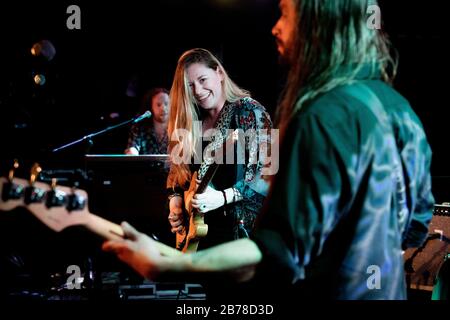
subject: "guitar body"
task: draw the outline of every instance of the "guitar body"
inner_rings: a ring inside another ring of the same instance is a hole
[[[200,239],[205,237],[208,231],[208,227],[204,221],[204,214],[191,206],[191,200],[194,195],[203,193],[207,188],[214,176],[221,162],[215,160],[223,159],[225,149],[234,148],[234,144],[238,138],[238,130],[234,130],[228,137],[221,136],[206,147],[205,152],[207,155],[199,170],[193,173],[189,189],[184,194],[184,203],[185,207],[184,218],[184,224],[182,230],[176,234],[176,249],[186,253],[191,253],[197,251],[198,246]],[[200,180],[200,184],[197,184],[196,180]]]
[[[181,232],[177,232],[176,239],[177,249],[185,253],[191,253],[197,251],[200,239],[206,236],[208,231],[208,227],[204,221],[204,214],[200,212],[196,209],[191,206],[191,202],[192,196],[196,193],[202,193],[198,192],[196,180],[198,177],[197,172],[194,172],[191,181],[189,189],[184,193],[185,214],[184,217],[185,224]]]

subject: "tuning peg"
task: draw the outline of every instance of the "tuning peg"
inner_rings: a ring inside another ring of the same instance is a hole
[[[54,190],[55,190],[57,184],[57,180],[56,178],[52,178],[51,181],[51,189]]]
[[[73,187],[71,188],[73,193],[68,196],[68,202],[66,207],[69,212],[84,209],[86,205],[86,199],[75,192],[79,186],[78,182],[75,182]]]
[[[9,172],[8,178],[9,182],[12,182],[13,179],[15,174],[15,170],[19,167],[19,163],[17,159],[15,159],[14,158],[13,167]]]
[[[38,163],[36,163],[32,166],[30,174],[29,186],[25,189],[24,197],[24,201],[26,205],[33,203],[41,202],[44,198],[45,194],[45,190],[40,189],[34,187],[35,181],[37,180],[38,176],[42,170],[42,169]]]
[[[38,176],[42,170],[42,169],[38,163],[35,163],[31,169],[30,180],[30,184],[31,186],[34,185],[35,181],[37,180]]]
[[[51,182],[51,190],[47,192],[46,199],[46,205],[48,208],[64,206],[67,202],[67,198],[65,193],[61,191],[56,190],[57,184],[57,179],[52,177]]]
[[[17,159],[14,159],[13,168],[9,171],[8,178],[8,182],[4,183],[2,193],[0,198],[4,201],[13,200],[17,200],[21,198],[24,192],[24,186],[19,183],[20,184],[14,184],[13,181],[15,173],[15,170],[19,167],[19,163]]]

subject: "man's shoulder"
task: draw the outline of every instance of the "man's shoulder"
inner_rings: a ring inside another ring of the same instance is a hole
[[[369,86],[379,98],[382,102],[385,109],[388,113],[395,116],[412,118],[411,119],[416,122],[420,122],[417,115],[413,109],[409,101],[399,92],[389,85],[380,81],[370,81],[368,84]]]
[[[339,124],[343,125],[352,119],[364,116],[361,112],[359,106],[352,102],[345,93],[342,87],[337,87],[329,91],[319,95],[309,102],[306,103],[297,114],[295,118],[301,122],[314,120],[326,124],[332,125]]]
[[[372,118],[369,108],[364,108],[363,103],[357,100],[348,93],[354,84],[349,84],[336,87],[331,90],[316,97],[301,110],[302,119],[312,115],[322,121],[334,123],[335,122],[340,122],[342,123],[351,119],[355,120],[360,118],[366,121]],[[380,100],[385,110],[390,114],[401,112],[416,116],[409,103],[400,93],[384,82],[378,80],[368,81],[368,86],[376,95]]]

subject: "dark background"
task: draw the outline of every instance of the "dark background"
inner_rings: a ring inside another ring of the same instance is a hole
[[[14,136],[6,139],[8,153],[14,156],[38,157],[50,147],[60,145],[121,120],[126,120],[137,112],[143,91],[153,86],[170,87],[178,57],[186,50],[195,47],[205,47],[219,55],[233,79],[243,87],[251,91],[255,98],[272,110],[275,105],[278,92],[276,50],[269,31],[276,18],[277,3],[273,1],[231,1],[232,5],[221,4],[227,1],[168,1],[120,1],[116,3],[104,2],[78,2],[81,10],[81,30],[67,30],[66,25],[66,7],[73,2],[54,3],[42,2],[25,5],[20,3],[7,10],[2,10],[2,23],[5,35],[2,64],[7,76],[2,79],[1,105],[8,118],[4,126],[10,128]],[[125,149],[127,128],[121,131],[96,139],[92,152],[121,153]],[[51,40],[56,49],[55,58],[48,63],[30,55],[32,44],[43,39]],[[47,76],[47,83],[43,86],[35,86],[31,75],[39,70]],[[127,89],[132,85],[137,97],[127,96]],[[121,116],[112,120],[109,115],[115,111]]]
[[[273,114],[283,82],[283,73],[278,66],[276,48],[270,31],[279,16],[278,3],[274,0],[197,0],[185,1],[177,0],[151,1],[134,0],[120,1],[38,1],[31,3],[20,1],[8,5],[0,4],[0,171],[5,174],[13,158],[19,158],[27,169],[32,161],[40,161],[45,169],[78,169],[84,166],[82,159],[85,152],[96,153],[123,153],[129,131],[125,127],[95,139],[89,151],[84,143],[56,154],[49,152],[54,148],[130,118],[138,112],[141,96],[145,90],[154,86],[170,87],[177,60],[183,51],[196,47],[203,47],[211,50],[219,56],[230,75],[239,85],[247,89]],[[380,1],[386,29],[400,57],[398,75],[394,85],[411,103],[414,109],[422,120],[434,153],[432,171],[435,194],[437,202],[450,201],[447,177],[450,173],[447,157],[448,139],[448,58],[448,28],[444,28],[448,12],[442,7],[443,1],[432,0],[416,5],[413,1]],[[34,42],[49,39],[57,50],[53,60],[49,61],[31,55],[30,50]],[[81,12],[81,30],[67,30],[67,7],[72,4],[80,5]],[[43,73],[48,78],[44,86],[38,86],[32,81],[35,73]],[[130,87],[135,95],[126,95]]]
[[[170,87],[177,59],[182,52],[193,47],[205,47],[219,55],[232,78],[240,85],[250,91],[273,114],[283,81],[277,62],[277,56],[271,30],[279,14],[276,0],[209,0],[183,1],[179,0],[143,1],[130,0],[113,3],[102,1],[42,1],[30,3],[20,1],[13,5],[2,4],[0,8],[1,54],[0,105],[2,158],[21,157],[35,159],[47,155],[45,151],[135,115],[138,110],[142,92],[153,86]],[[447,14],[440,1],[431,0],[419,6],[409,1],[382,1],[381,6],[386,28],[400,57],[399,70],[395,85],[410,101],[424,123],[434,152],[433,175],[450,175],[445,156],[447,103],[444,98],[447,82],[448,63],[447,34],[444,27]],[[91,152],[122,153],[126,140],[126,127],[120,132],[97,138]],[[30,55],[32,44],[43,39],[51,40],[56,49],[55,58],[49,62]],[[81,30],[68,30],[66,26],[67,8],[72,3],[81,7]],[[44,86],[35,86],[31,75],[41,72],[48,80]],[[136,97],[127,96],[127,87],[135,87]],[[111,120],[111,112],[117,112],[120,116]],[[85,151],[81,149],[74,154]]]
[[[0,55],[0,172],[5,175],[15,157],[22,163],[17,175],[25,178],[33,161],[39,161],[48,177],[50,171],[55,172],[60,184],[70,184],[72,180],[84,180],[70,170],[85,169],[84,153],[123,153],[129,130],[125,127],[95,138],[92,148],[83,143],[56,153],[50,152],[54,148],[130,118],[139,110],[142,93],[155,85],[170,88],[178,57],[186,50],[196,47],[204,47],[216,53],[233,79],[241,86],[251,91],[255,98],[273,111],[282,82],[278,69],[276,49],[270,31],[277,18],[277,3],[273,1],[208,1],[104,1],[20,2],[0,5],[0,31],[2,36]],[[0,222],[9,230],[0,236],[1,243],[9,243],[0,250],[0,273],[5,272],[15,288],[18,283],[13,275],[34,274],[33,279],[42,279],[42,284],[48,285],[48,274],[56,270],[63,272],[68,265],[75,264],[85,267],[87,255],[95,257],[96,262],[107,269],[117,268],[117,259],[111,259],[100,251],[101,241],[83,230],[69,228],[57,235],[38,223],[26,210],[20,208],[1,217]],[[106,163],[102,170],[96,170],[89,181],[81,181],[80,187],[89,191],[89,210],[114,222],[127,220],[144,232],[154,233],[162,240],[173,245],[176,239],[170,234],[163,186],[165,179],[159,170],[142,171],[142,167]],[[32,44],[44,39],[50,40],[56,48],[56,56],[50,61],[30,55]],[[80,5],[81,12],[81,30],[70,30],[66,28],[67,7],[72,4]],[[33,81],[33,76],[38,73],[46,75],[46,84],[38,87]],[[112,187],[101,185],[104,179],[112,181]],[[119,115],[113,119],[112,113]]]
[[[114,3],[103,1],[52,1],[27,2],[19,1],[12,5],[0,4],[1,57],[0,62],[0,114],[2,159],[20,158],[37,160],[42,158],[47,162],[62,163],[56,154],[48,155],[48,150],[135,115],[138,110],[142,92],[153,86],[170,87],[177,60],[182,52],[193,47],[205,47],[216,53],[222,60],[231,77],[240,85],[250,91],[273,114],[283,81],[282,73],[277,64],[277,56],[271,30],[279,14],[276,0],[206,0],[186,1],[176,0],[154,1],[120,0]],[[447,84],[448,62],[447,35],[445,31],[446,11],[440,1],[432,0],[420,5],[410,1],[382,1],[381,6],[386,28],[400,57],[399,72],[394,86],[410,100],[423,122],[435,155],[433,159],[433,176],[450,175],[450,170],[446,158],[447,136],[447,104],[444,98]],[[121,153],[126,142],[127,128],[95,139],[91,152]],[[57,49],[54,59],[50,61],[31,56],[30,47],[41,39],[49,39]],[[66,26],[67,6],[77,4],[81,9],[81,30],[68,30]],[[85,145],[61,152],[63,163],[85,152]],[[47,81],[43,86],[35,85],[32,78],[36,72],[46,75]],[[135,97],[126,96],[129,86],[134,87]],[[120,117],[110,118],[112,112],[117,112]]]

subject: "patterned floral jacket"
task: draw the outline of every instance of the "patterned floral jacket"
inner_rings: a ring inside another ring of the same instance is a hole
[[[221,207],[206,214],[205,219],[209,229],[206,241],[200,241],[206,247],[230,240],[247,237],[251,234],[256,218],[261,209],[268,190],[268,185],[261,176],[261,171],[264,165],[266,152],[262,144],[266,144],[272,125],[270,117],[263,106],[252,98],[246,97],[232,103],[226,103],[219,115],[215,128],[224,139],[234,129],[239,129],[239,139],[235,144],[234,160],[231,164],[225,161],[219,167],[210,184],[217,190],[222,190],[233,187],[243,196],[242,200],[229,204],[225,207]],[[191,172],[197,171],[204,172],[208,166],[204,160],[201,164],[191,164]],[[204,147],[211,142],[207,141]],[[211,143],[215,142],[213,136]]]

